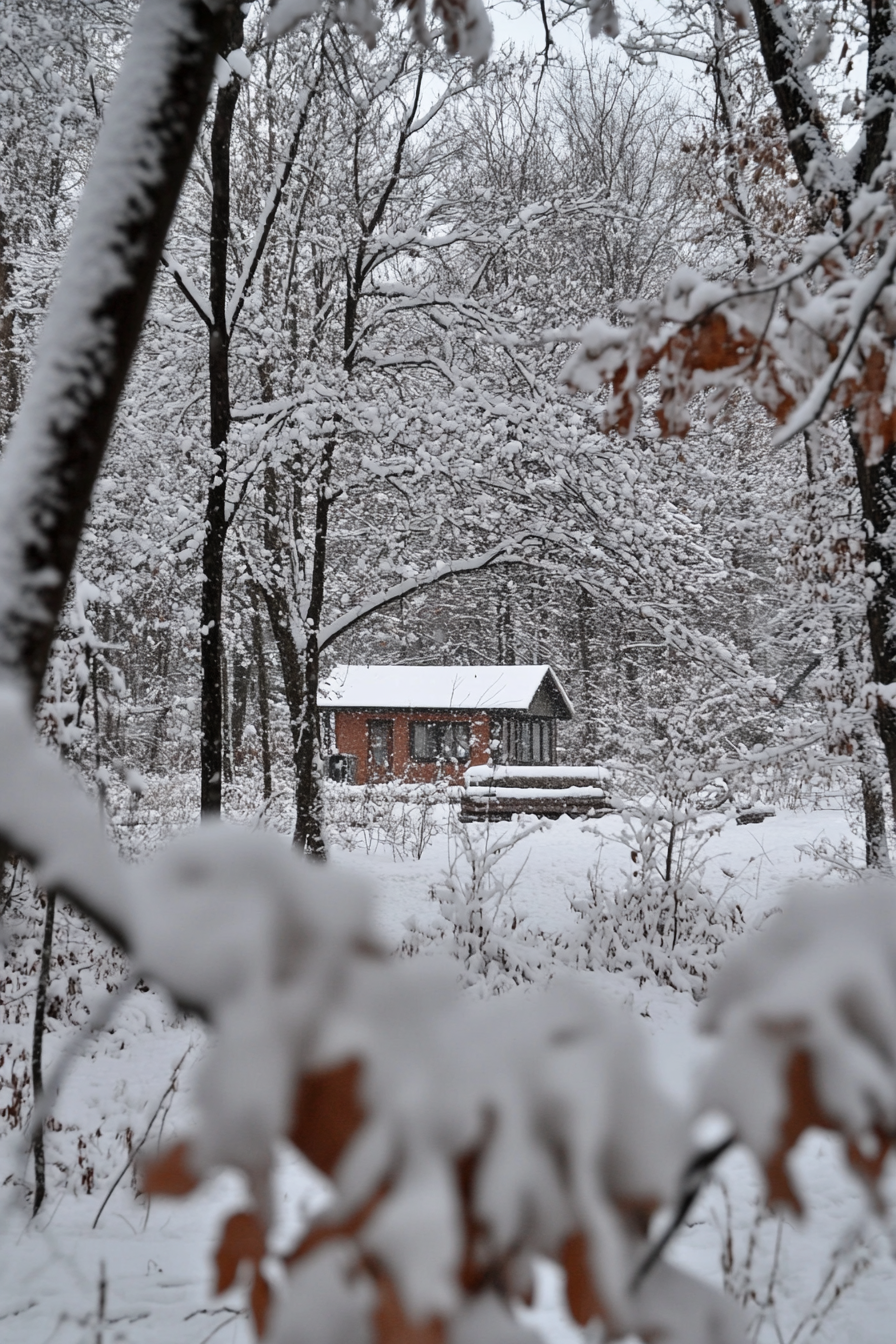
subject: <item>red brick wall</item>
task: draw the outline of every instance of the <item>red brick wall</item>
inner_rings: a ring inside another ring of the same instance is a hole
[[[488,764],[490,727],[488,714],[483,712],[433,711],[396,712],[361,710],[335,710],[335,748],[337,752],[355,756],[357,762],[355,779],[358,784],[367,784],[368,726],[369,719],[390,720],[393,726],[393,772],[395,777],[417,783],[433,782],[442,777],[457,783],[461,783],[466,765],[454,765],[410,761],[410,722],[415,719],[430,722],[464,721],[470,723],[470,765]]]

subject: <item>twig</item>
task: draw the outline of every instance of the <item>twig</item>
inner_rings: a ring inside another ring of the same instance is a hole
[[[671,1221],[656,1241],[649,1248],[634,1273],[631,1284],[631,1292],[636,1292],[660,1258],[663,1252],[685,1219],[702,1188],[706,1177],[713,1165],[735,1143],[735,1135],[730,1135],[713,1147],[697,1153],[686,1169],[682,1179],[678,1203]]]
[[[96,1229],[101,1216],[112,1195],[129,1169],[148,1138],[154,1123],[162,1108],[166,1099],[177,1088],[177,1076],[187,1056],[193,1048],[191,1043],[180,1059],[174,1069],[168,1086],[160,1099],[158,1104],[140,1141],[132,1150],[127,1161],[105,1196],[92,1224],[92,1228]]]

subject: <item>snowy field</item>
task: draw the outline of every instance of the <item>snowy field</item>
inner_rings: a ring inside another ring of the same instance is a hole
[[[31,1102],[23,1080],[30,1050],[34,959],[25,936],[5,973],[0,1051],[0,1174],[0,1338],[7,1344],[146,1342],[237,1344],[251,1338],[239,1292],[212,1298],[211,1249],[222,1216],[245,1198],[237,1179],[223,1175],[212,1187],[184,1201],[146,1200],[135,1192],[136,1161],[189,1129],[191,1078],[204,1049],[200,1026],[175,1015],[153,990],[142,985],[118,1003],[110,990],[128,975],[118,955],[100,951],[78,917],[60,910],[45,1077],[77,1039],[82,1049],[63,1082],[47,1132],[48,1194],[39,1215],[30,1218],[30,1170],[22,1124]],[[745,1156],[735,1151],[721,1165],[671,1254],[682,1265],[728,1287],[749,1309],[759,1341],[890,1341],[896,1316],[896,1230],[875,1218],[858,1185],[835,1165],[833,1138],[812,1132],[797,1149],[797,1169],[808,1211],[803,1225],[765,1213],[755,1172]],[[514,910],[521,947],[545,975],[586,977],[641,1018],[651,1039],[659,1072],[669,1092],[684,1100],[712,1044],[695,1034],[700,1010],[692,993],[602,968],[582,953],[590,895],[589,870],[598,862],[603,889],[624,885],[631,854],[620,842],[617,817],[594,823],[563,819],[521,840],[500,862]],[[819,851],[858,861],[858,844],[841,810],[781,813],[754,827],[726,824],[706,842],[701,886],[738,907],[747,938],[796,882],[830,873]],[[439,827],[419,857],[400,858],[387,846],[372,847],[357,837],[351,850],[336,849],[333,861],[371,880],[381,932],[391,945],[425,955],[438,943],[439,908],[430,891],[460,859],[457,832]],[[311,1210],[325,1195],[323,1187],[293,1156],[283,1153],[283,1242],[295,1236],[297,1209]],[[546,1275],[532,1319],[546,1339],[557,1343],[581,1337],[557,1305],[558,1284]],[[89,1010],[108,1019],[100,1029],[87,1030]],[[492,830],[510,835],[510,822]]]

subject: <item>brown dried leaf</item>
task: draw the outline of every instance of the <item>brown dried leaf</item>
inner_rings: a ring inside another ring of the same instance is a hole
[[[445,1325],[439,1318],[433,1318],[421,1323],[412,1322],[406,1315],[398,1292],[390,1278],[383,1271],[376,1271],[375,1276],[379,1292],[379,1299],[373,1317],[375,1344],[445,1344]]]
[[[260,1339],[264,1335],[268,1318],[271,1299],[271,1294],[269,1285],[261,1272],[257,1271],[254,1277],[250,1298],[250,1309],[256,1333]]]
[[[842,1132],[842,1126],[830,1118],[818,1102],[812,1076],[812,1063],[808,1052],[802,1050],[793,1052],[788,1066],[787,1083],[789,1108],[781,1129],[778,1148],[766,1164],[769,1203],[786,1203],[798,1213],[802,1213],[801,1201],[791,1185],[786,1168],[786,1156],[807,1128],[815,1127]],[[873,1190],[880,1178],[891,1140],[879,1129],[875,1129],[878,1145],[876,1153],[871,1157],[863,1153],[853,1138],[848,1140],[847,1157],[852,1168]]]
[[[589,1262],[587,1241],[583,1232],[579,1231],[570,1235],[563,1245],[560,1255],[560,1262],[566,1273],[566,1293],[570,1312],[577,1323],[583,1327],[596,1317],[606,1321],[607,1315],[599,1294],[594,1287]]]
[[[614,1198],[614,1204],[630,1225],[641,1237],[648,1234],[650,1222],[659,1205],[657,1200],[649,1197],[622,1196]]]
[[[852,1168],[867,1184],[876,1197],[876,1189],[881,1177],[890,1146],[890,1137],[877,1127],[873,1133],[877,1141],[877,1149],[873,1155],[863,1152],[854,1140],[850,1140],[847,1145],[847,1158]]]
[[[143,1193],[149,1195],[185,1196],[197,1188],[200,1182],[188,1163],[189,1148],[187,1143],[179,1143],[165,1152],[162,1156],[146,1163],[141,1170],[140,1183]]]
[[[806,1129],[812,1126],[835,1128],[818,1105],[811,1074],[811,1058],[805,1050],[793,1052],[788,1066],[787,1079],[788,1111],[781,1126],[778,1147],[766,1164],[769,1203],[787,1203],[796,1213],[802,1213],[801,1201],[791,1185],[786,1168],[786,1157]]]
[[[295,1146],[324,1174],[331,1175],[346,1147],[363,1122],[365,1115],[359,1099],[359,1089],[361,1065],[356,1059],[326,1070],[306,1074],[301,1080],[297,1093],[289,1137]]]
[[[233,1215],[227,1220],[215,1258],[218,1274],[216,1292],[220,1294],[230,1288],[235,1281],[240,1264],[247,1260],[257,1267],[266,1253],[266,1230],[254,1212],[244,1211]]]
[[[891,450],[896,442],[896,409],[887,393],[890,360],[882,349],[874,348],[866,358],[861,379],[849,379],[838,388],[837,401],[854,412],[856,428],[867,459],[871,463],[877,462]]]

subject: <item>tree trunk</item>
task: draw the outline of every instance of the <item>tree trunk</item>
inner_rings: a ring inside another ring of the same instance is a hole
[[[229,735],[230,753],[233,767],[242,760],[241,752],[247,711],[251,666],[239,648],[234,648],[232,660],[230,724]]]
[[[232,739],[230,716],[230,674],[226,650],[222,642],[221,655],[222,715],[222,777],[224,783],[231,784],[233,780],[233,762]]]
[[[896,555],[892,530],[896,521],[896,455],[892,450],[874,464],[868,463],[860,440],[850,416],[849,431],[858,480],[865,526],[866,611],[875,680],[879,685],[896,687]],[[896,704],[879,695],[875,715],[876,723],[886,756],[891,792],[891,804],[896,818]]]
[[[257,694],[260,724],[263,780],[263,796],[265,801],[271,800],[272,792],[271,749],[270,732],[270,713],[266,665],[260,613],[255,595],[253,596],[252,630],[253,644],[257,670]]]
[[[55,894],[49,891],[46,895],[45,918],[34,1016],[32,1048],[32,1087],[34,1103],[35,1125],[32,1143],[34,1157],[35,1183],[32,1216],[36,1215],[42,1205],[46,1191],[45,1155],[44,1148],[44,1125],[40,1110],[44,1091],[42,1061],[42,1051],[46,1014],[46,1007],[50,976],[55,914]]]
[[[891,865],[888,845],[884,796],[880,778],[876,771],[864,763],[860,765],[860,775],[865,823],[865,837],[866,867],[890,871]],[[864,742],[859,742],[856,747],[859,752],[863,752]]]
[[[269,571],[279,576],[275,584],[265,585],[264,596],[282,670],[292,738],[296,809],[293,845],[315,858],[326,858],[317,703],[319,672],[318,634],[323,605],[330,480],[335,440],[330,440],[324,448],[317,494],[311,583],[302,629],[298,629],[299,614],[286,589],[300,582],[299,576],[286,575],[283,557],[289,552],[278,505],[278,484],[275,470],[269,466],[265,472],[265,547],[270,560]]]
[[[230,229],[230,165],[232,126],[241,83],[234,74],[226,85],[218,90],[210,147],[212,198],[210,234],[210,304],[212,317],[208,349],[210,405],[210,444],[212,451],[212,475],[207,497],[202,565],[201,618],[201,812],[208,817],[220,817],[223,756],[222,729],[223,722],[222,609],[224,578],[224,554],[228,522],[226,509],[227,441],[232,423],[229,379],[229,333],[227,319],[227,264]],[[243,16],[238,8],[233,14],[224,53],[240,48],[243,38]]]
[[[18,406],[19,394],[19,378],[14,346],[14,313],[12,305],[12,264],[10,258],[10,246],[7,230],[5,213],[0,205],[0,441],[4,440],[9,431]]]
[[[296,814],[293,845],[315,859],[326,859],[322,770],[317,699],[319,680],[319,658],[317,629],[309,637],[306,648],[299,711],[296,717],[297,727],[295,751]]]

